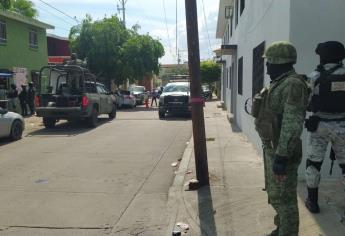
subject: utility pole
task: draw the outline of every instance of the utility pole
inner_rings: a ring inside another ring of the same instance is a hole
[[[128,0],[119,0],[122,7],[119,7],[119,5],[117,5],[117,9],[118,11],[122,11],[123,15],[123,16],[122,18],[124,27],[126,27],[125,11],[125,5],[127,1]]]
[[[197,178],[201,186],[205,185],[209,185],[209,178],[207,157],[207,153],[205,133],[205,128],[203,106],[204,101],[201,97],[200,68],[199,36],[198,35],[198,26],[197,9],[196,0],[185,0],[186,18],[187,33],[188,51],[188,59],[190,79],[191,89],[192,116],[193,130],[194,147],[196,170]]]

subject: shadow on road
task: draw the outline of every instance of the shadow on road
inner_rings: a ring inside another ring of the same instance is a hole
[[[146,108],[145,106],[138,106],[134,108],[130,108],[128,107],[122,108],[119,110],[117,111],[122,112],[135,112],[150,111],[158,111],[158,107],[150,107]]]
[[[16,142],[16,141],[9,140],[11,139],[9,138],[0,138],[0,148],[2,146]]]
[[[213,236],[217,236],[217,230],[214,217],[215,211],[213,207],[212,195],[211,191],[210,186],[205,186],[199,189],[198,190],[198,201],[199,217],[201,232],[201,236],[207,236],[211,235]]]
[[[54,128],[50,129],[44,128],[30,132],[25,136],[51,136],[49,135],[56,136],[75,136],[92,130],[96,128],[92,128],[88,127],[87,123],[83,121],[75,122],[69,122],[65,121],[67,122],[58,123]],[[112,121],[107,118],[98,118],[98,127]]]

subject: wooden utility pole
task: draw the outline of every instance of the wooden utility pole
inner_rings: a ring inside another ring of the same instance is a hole
[[[196,170],[197,178],[201,186],[205,185],[209,185],[209,178],[207,157],[207,153],[205,133],[205,128],[203,107],[204,101],[201,96],[200,69],[200,56],[199,47],[198,26],[197,9],[196,0],[185,0],[185,5],[187,33],[188,51],[188,59],[191,91],[192,113],[193,133],[194,143],[194,147]]]

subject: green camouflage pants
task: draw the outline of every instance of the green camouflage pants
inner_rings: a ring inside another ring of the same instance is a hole
[[[285,181],[278,183],[275,179],[272,168],[274,159],[275,150],[268,148],[264,148],[265,174],[265,178],[266,188],[268,196],[268,200],[277,213],[274,219],[274,223],[279,229],[279,236],[297,236],[299,229],[299,214],[297,202],[297,170],[302,158],[302,147],[300,143],[296,149],[292,157],[289,158],[287,169],[287,177]]]

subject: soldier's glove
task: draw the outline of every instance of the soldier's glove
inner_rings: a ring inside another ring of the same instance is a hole
[[[273,173],[276,175],[286,175],[287,161],[288,160],[287,157],[278,155],[276,154],[274,158],[273,169]]]

